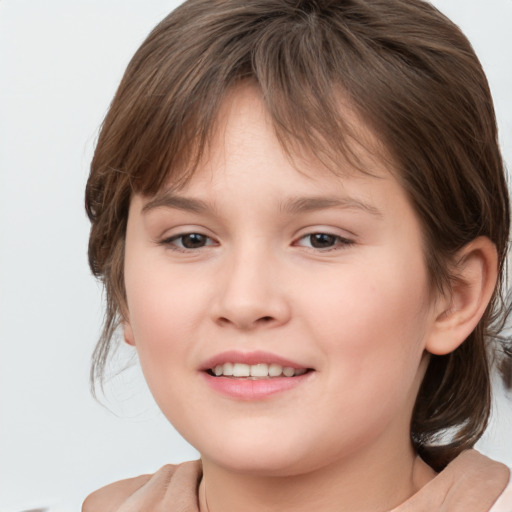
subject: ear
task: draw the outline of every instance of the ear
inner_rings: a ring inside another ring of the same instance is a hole
[[[435,355],[444,355],[453,351],[460,346],[475,328],[483,315],[491,298],[496,285],[498,270],[498,261],[496,247],[487,237],[479,237],[460,249],[456,256],[454,267],[455,278],[446,294],[437,298],[434,308],[434,324],[426,344],[426,350]]]
[[[124,340],[128,345],[135,346],[135,344],[133,332],[130,322],[126,320],[122,322]]]

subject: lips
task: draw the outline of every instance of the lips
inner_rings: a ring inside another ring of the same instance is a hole
[[[294,374],[301,374],[312,369],[300,363],[268,352],[260,351],[245,352],[237,351],[226,351],[215,356],[207,360],[201,365],[200,370],[210,372],[215,375],[247,377],[252,376],[270,377],[287,376],[292,376],[291,371],[293,368]],[[267,375],[262,375],[264,371]],[[254,371],[254,375],[250,374]]]
[[[229,351],[217,355],[207,360],[200,369],[210,387],[225,396],[242,400],[261,400],[271,396],[294,388],[311,377],[314,372],[314,368],[309,368],[300,363],[269,353],[260,351],[250,352]]]
[[[258,379],[256,378],[265,378],[292,377],[301,375],[307,372],[307,368],[295,368],[274,363],[269,364],[265,363],[259,363],[251,365],[243,363],[237,363],[228,362],[216,365],[215,367],[208,370],[212,375],[219,377],[248,378]]]

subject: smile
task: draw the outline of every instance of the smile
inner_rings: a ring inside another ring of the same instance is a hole
[[[265,363],[250,364],[226,362],[222,364],[218,364],[208,370],[208,374],[218,377],[244,378],[247,379],[265,379],[283,377],[293,377],[303,375],[308,371],[306,368],[295,368],[274,363],[269,364]]]
[[[301,387],[314,380],[316,372],[315,368],[309,367],[302,363],[288,359],[277,354],[263,351],[249,351],[229,350],[215,355],[204,362],[199,369],[204,381],[214,392],[227,398],[245,402],[266,400]]]

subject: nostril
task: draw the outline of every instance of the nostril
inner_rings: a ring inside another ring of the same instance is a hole
[[[275,317],[267,315],[254,319],[256,320],[247,320],[238,318],[236,321],[232,320],[228,317],[222,316],[217,319],[217,323],[221,326],[226,327],[230,325],[234,325],[242,329],[250,329],[263,326],[268,324],[272,324],[273,321],[275,321]]]

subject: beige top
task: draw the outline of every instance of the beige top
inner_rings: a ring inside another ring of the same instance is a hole
[[[509,483],[504,492],[503,492],[489,512],[512,512],[512,474]]]
[[[484,456],[473,450],[462,454],[417,493],[390,512],[512,512],[512,485],[508,468]],[[152,488],[159,489],[163,492],[148,493],[155,496],[155,501],[150,503],[144,502],[145,510],[151,510],[164,502],[170,506],[165,512],[199,512],[198,497],[198,489],[202,474],[201,461],[194,461],[176,465],[167,465],[153,475],[145,475],[135,478],[114,483],[97,491],[89,496],[84,503],[82,512],[121,512],[138,510],[140,496]]]

